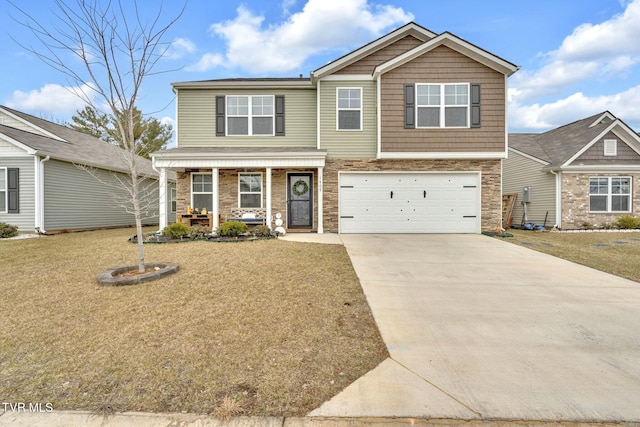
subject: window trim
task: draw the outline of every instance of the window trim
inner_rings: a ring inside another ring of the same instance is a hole
[[[362,87],[336,87],[336,131],[345,132],[356,132],[363,131],[363,114],[364,92]],[[358,90],[360,93],[360,108],[339,108],[339,94],[340,90]],[[340,122],[339,118],[340,114],[340,111],[359,111],[360,115],[360,125],[358,129],[344,129],[340,128]]]
[[[249,175],[256,175],[260,176],[260,207],[247,207],[247,209],[254,209],[263,208],[263,186],[264,178],[262,172],[238,172],[238,208],[243,209],[242,203],[241,202],[243,194],[258,194],[258,192],[245,191],[241,191],[241,177]]]
[[[0,167],[0,174],[4,174],[4,188],[0,188],[0,196],[3,192],[4,194],[4,210],[0,210],[0,214],[1,213],[5,214],[8,213],[8,175],[7,168],[5,167]]]
[[[225,136],[232,137],[266,137],[275,136],[276,132],[276,104],[275,95],[246,95],[240,94],[236,95],[233,94],[229,95],[225,95]],[[252,106],[253,108],[253,98],[259,98],[271,98],[272,104],[271,103],[272,115],[253,115]],[[229,98],[244,98],[248,98],[247,115],[232,115],[229,111]],[[229,123],[229,118],[240,118],[242,117],[246,117],[248,121],[248,134],[232,134],[228,132],[230,128]],[[253,134],[253,118],[260,118],[271,117],[272,126],[272,130],[270,134]]]
[[[603,144],[604,145],[603,150],[603,155],[608,157],[611,156],[617,156],[617,139],[604,139]],[[609,151],[607,150],[608,144],[609,142]]]
[[[628,213],[632,212],[633,194],[633,181],[631,176],[589,176],[589,191],[588,195],[589,199],[589,213],[600,214],[623,213]],[[614,194],[617,196],[628,196],[628,209],[621,211],[611,209],[612,205],[612,198],[614,195],[612,192],[612,180],[617,178],[629,180],[629,193]],[[591,194],[591,179],[607,179],[607,194]],[[606,196],[606,210],[598,211],[591,210],[591,196]]]
[[[416,129],[467,129],[471,128],[471,110],[472,106],[471,97],[472,84],[468,82],[446,83],[431,83],[426,82],[422,83],[415,83],[415,113],[414,121]],[[445,87],[450,86],[458,86],[463,85],[467,87],[467,102],[464,106],[466,109],[466,126],[446,126],[445,122],[446,118],[446,108],[460,108],[464,105],[451,105],[447,106],[445,103]],[[440,104],[438,105],[440,114],[439,121],[439,126],[420,126],[418,120],[420,108],[436,108],[436,105],[420,105],[418,101],[418,86],[440,86]]]
[[[213,204],[213,196],[214,198],[213,189],[213,185],[212,187],[212,191],[210,192],[195,192],[193,187],[194,183],[194,176],[197,175],[208,175],[212,177],[212,183],[213,181],[213,176],[212,172],[191,172],[190,195],[190,206],[195,209],[198,208],[202,208],[199,206],[195,206],[194,199],[194,195],[197,194],[204,194],[211,195],[212,201],[212,206]],[[208,206],[206,210],[209,210]]]

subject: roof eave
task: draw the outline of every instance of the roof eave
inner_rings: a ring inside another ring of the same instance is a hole
[[[179,82],[171,83],[173,90],[186,89],[237,89],[258,88],[281,89],[313,89],[314,87],[309,78],[301,78],[299,81],[295,80],[282,81],[264,80],[250,80],[252,79],[234,81],[226,80],[197,81]]]

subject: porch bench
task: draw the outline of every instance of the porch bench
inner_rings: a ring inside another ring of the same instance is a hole
[[[230,210],[230,215],[225,218],[225,221],[235,221],[242,222],[248,225],[266,225],[266,210],[263,208],[239,208]]]

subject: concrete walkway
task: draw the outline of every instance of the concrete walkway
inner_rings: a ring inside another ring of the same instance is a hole
[[[640,421],[640,284],[482,235],[341,235],[344,241],[391,357],[309,415],[345,417],[355,416],[466,419],[608,421]]]

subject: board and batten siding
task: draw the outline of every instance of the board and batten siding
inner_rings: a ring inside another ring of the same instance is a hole
[[[542,170],[544,165],[510,150],[508,159],[503,161],[503,179],[502,190],[503,194],[518,194],[512,217],[514,226],[522,223],[524,210],[522,204],[523,190],[524,186],[531,186],[531,199],[527,209],[527,221],[540,225],[544,224],[545,216],[547,216],[546,226],[552,226],[556,224],[556,179],[554,175]]]
[[[375,158],[377,149],[376,128],[376,83],[372,81],[328,81],[320,80],[320,87],[320,149],[327,150],[327,158],[360,159]],[[337,130],[337,91],[338,87],[362,87],[362,130]]]
[[[66,230],[107,227],[116,227],[127,226],[135,224],[135,219],[133,215],[126,212],[121,203],[114,201],[114,195],[118,194],[121,198],[126,197],[124,190],[104,184],[88,172],[72,164],[55,160],[50,160],[44,163],[44,225],[46,231]],[[96,169],[95,173],[100,180],[115,184],[115,179],[112,172]],[[150,224],[157,223],[157,207],[153,210],[156,218],[146,218],[142,224]],[[156,180],[154,195],[156,202],[158,197]]]
[[[19,168],[19,213],[0,213],[0,222],[7,223],[18,227],[19,232],[33,233],[35,225],[35,188],[34,157],[31,156],[27,157],[0,157],[0,168]],[[23,153],[25,151],[19,150]]]
[[[222,146],[249,147],[313,147],[317,145],[316,133],[317,123],[316,116],[317,106],[315,89],[311,87],[307,89],[241,89],[226,90],[200,89],[179,89],[177,99],[178,147],[218,147]],[[215,98],[222,95],[285,95],[285,136],[230,136],[216,137],[215,119],[216,115]]]
[[[504,75],[446,46],[440,46],[386,73],[381,76],[381,115],[382,119],[381,134],[381,151],[386,152],[505,152],[506,111],[505,82]],[[404,85],[414,83],[479,83],[481,87],[481,127],[460,129],[405,129]]]

